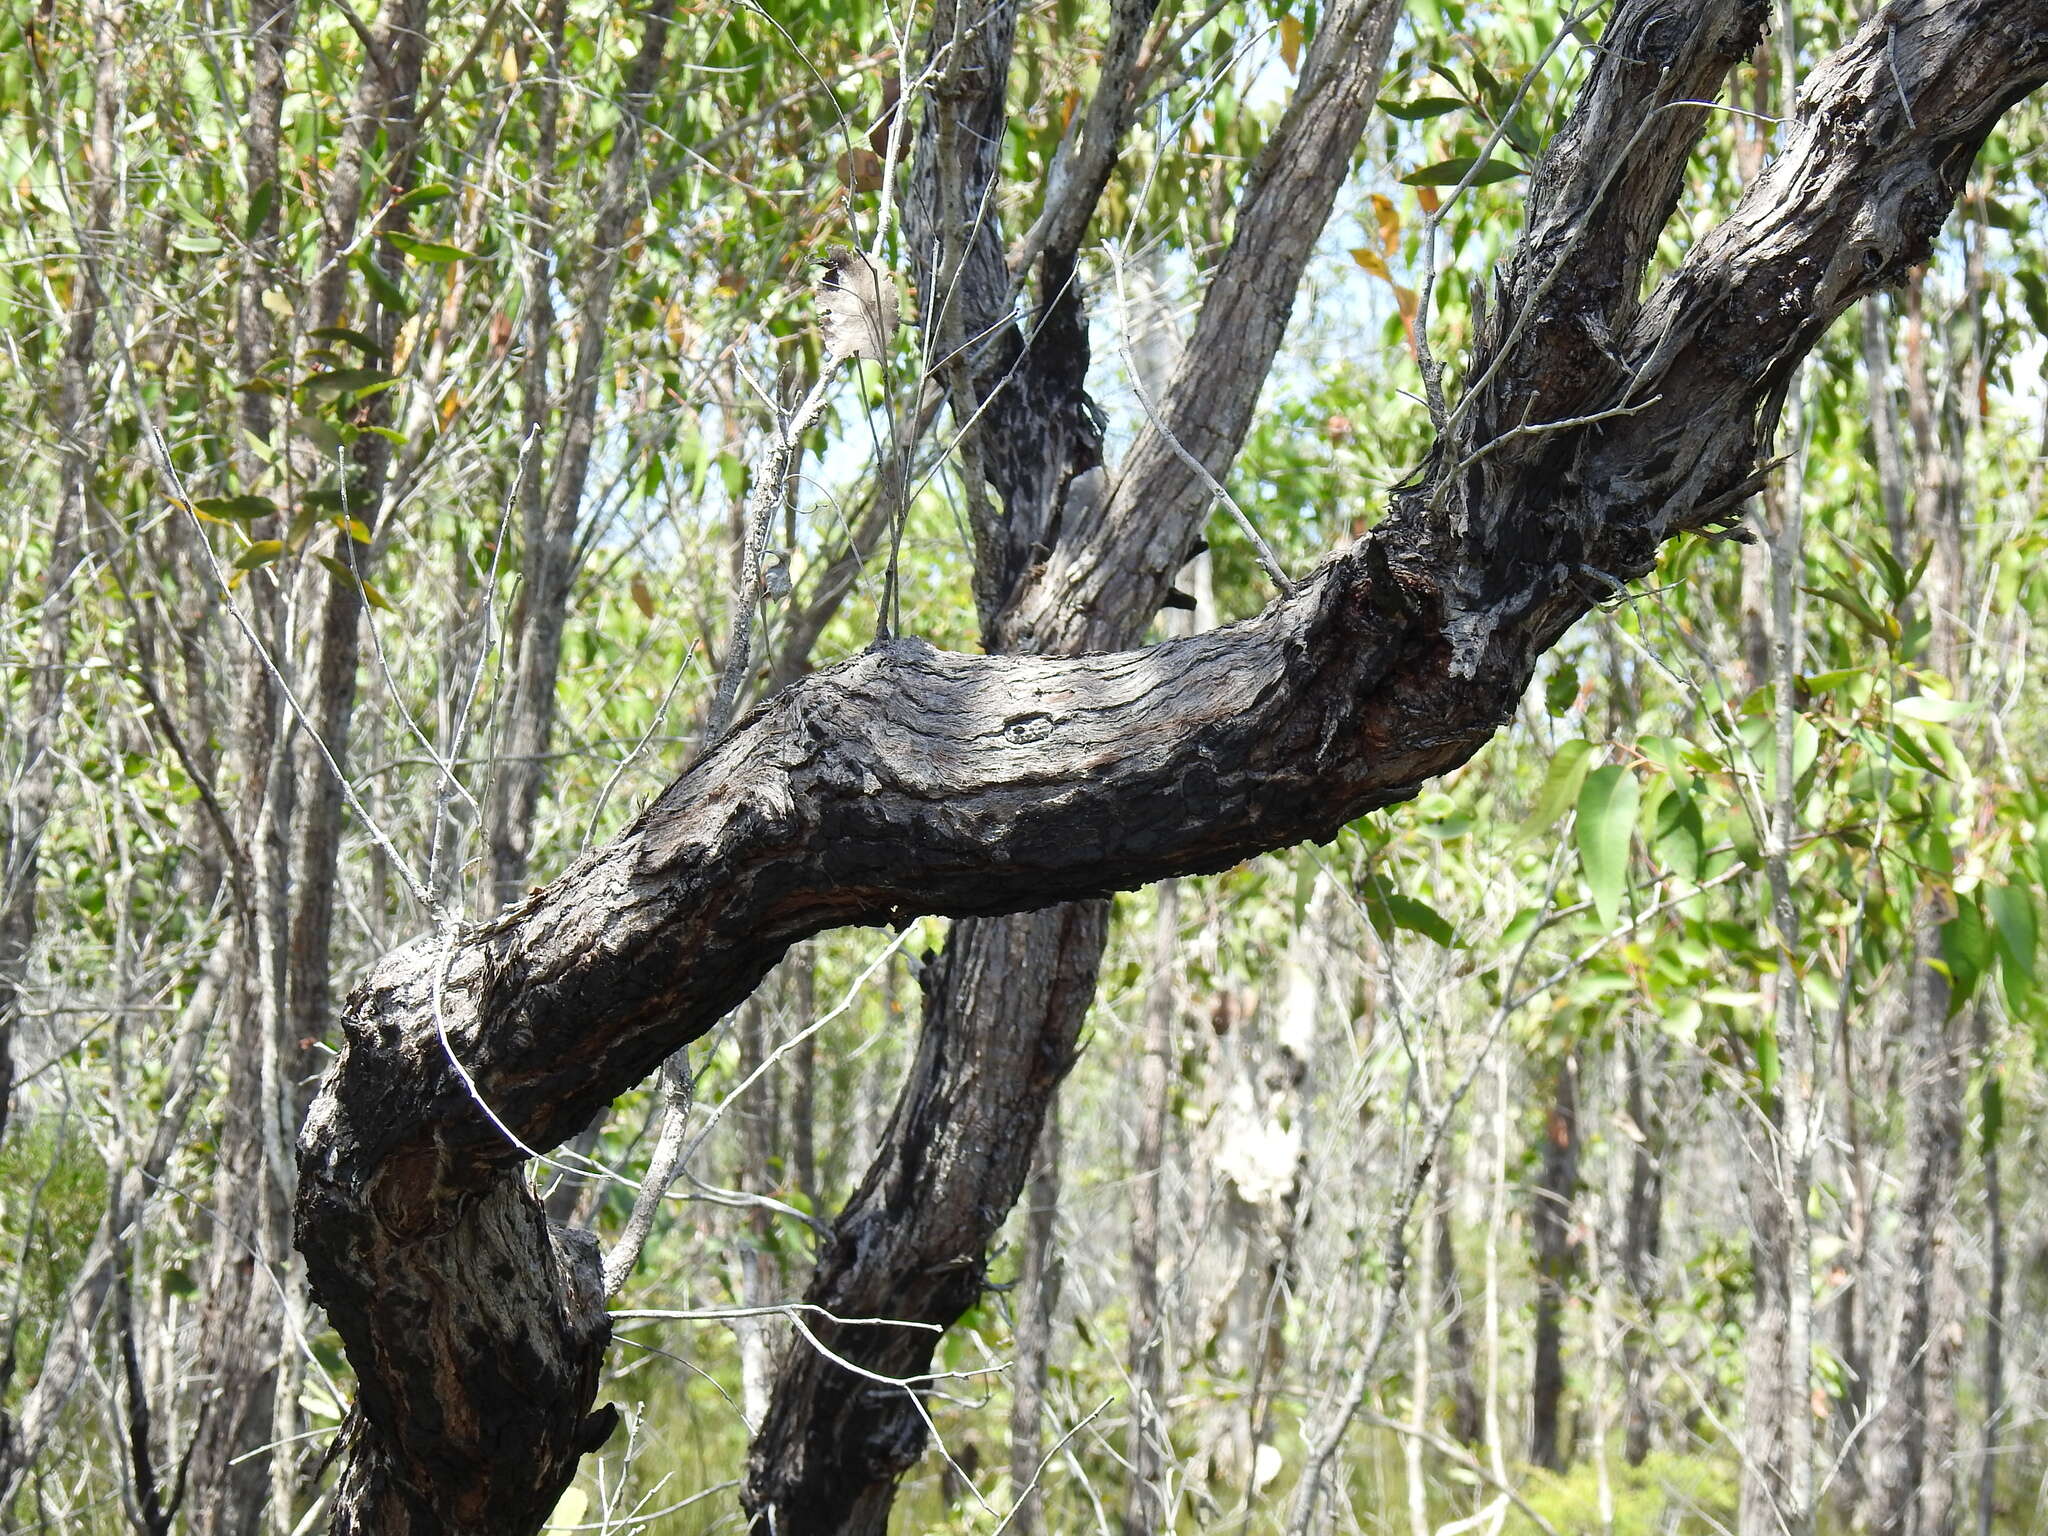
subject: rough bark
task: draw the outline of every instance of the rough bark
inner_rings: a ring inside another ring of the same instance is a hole
[[[1662,1218],[1666,1140],[1663,1114],[1654,1108],[1658,1084],[1647,1081],[1664,1054],[1660,1048],[1646,1061],[1644,1047],[1632,1041],[1627,1047],[1627,1109],[1639,1135],[1631,1139],[1620,1261],[1623,1282],[1639,1313],[1624,1337],[1624,1458],[1629,1466],[1640,1466],[1648,1456],[1656,1420],[1655,1339],[1661,1290]]]
[[[1562,1470],[1567,1460],[1560,1432],[1560,1412],[1566,1384],[1562,1353],[1564,1308],[1577,1266],[1578,1245],[1572,1234],[1580,1152],[1576,1055],[1569,1053],[1556,1065],[1550,1102],[1545,1112],[1531,1212],[1531,1239],[1536,1275],[1536,1300],[1532,1357],[1530,1462],[1551,1471]]]
[[[941,339],[987,335],[954,402],[963,419],[979,409],[968,456],[1003,502],[1000,520],[977,519],[977,590],[990,649],[1063,653],[1085,645],[1090,631],[1133,644],[1152,618],[1165,589],[1125,583],[1089,612],[1041,608],[1035,629],[1017,629],[1018,599],[1051,552],[1099,541],[1101,560],[1127,559],[1139,514],[1099,508],[1099,492],[1076,480],[1100,463],[1100,425],[1084,390],[1089,355],[1073,243],[1048,243],[1039,262],[1039,306],[1028,328],[1009,323],[1009,278],[985,192],[996,168],[1015,4],[993,5],[955,37],[943,22],[931,42],[952,59],[922,133],[908,229],[924,289],[960,296],[934,323]],[[1232,380],[1221,388],[1213,370],[1189,372],[1169,398],[1190,414],[1221,403],[1235,433],[1206,447],[1225,473],[1277,345],[1311,246],[1342,182],[1367,113],[1396,8],[1382,0],[1358,0],[1335,11],[1308,62],[1303,89],[1248,191],[1240,237],[1205,300],[1211,358],[1231,358]],[[1034,1136],[1056,1082],[1004,1074],[1043,1059],[1071,1061],[1107,935],[1107,912],[1043,912],[956,930],[937,978],[977,977],[975,998],[927,992],[927,1031],[940,1019],[958,1038],[946,1054],[919,1052],[877,1166],[907,1158],[899,1143],[919,1144],[938,1134],[929,1112],[972,1091],[984,1114],[1006,1113]],[[886,1518],[885,1461],[909,1465],[924,1440],[923,1420],[907,1397],[892,1404],[893,1428],[878,1428],[868,1383],[801,1349],[788,1359],[775,1410],[753,1448],[747,1501],[759,1530],[857,1531]],[[824,1257],[812,1288],[903,1296],[918,1289],[880,1270],[901,1253],[979,1273],[987,1235],[979,1224],[959,1228],[943,1261],[931,1248],[936,1232],[903,1246],[869,1242],[855,1272]],[[1184,474],[1143,503],[1145,529],[1175,527],[1184,558],[1211,492]],[[1120,92],[1148,11],[1130,4],[1116,8],[1103,91]],[[1017,1197],[1021,1165],[974,1193],[999,1217]],[[813,1492],[829,1482],[877,1490],[844,1516]],[[945,1293],[941,1311],[894,1311],[888,1315],[949,1324],[965,1304]],[[906,1210],[947,1209],[954,1193],[930,1187],[903,1201]],[[887,1446],[836,1473],[821,1458],[852,1446]],[[974,1061],[972,1088],[929,1080],[927,1071],[963,1071]],[[857,1199],[840,1218],[840,1230],[875,1219]],[[1034,1054],[1008,1044],[1022,1026],[1042,1035]],[[1086,221],[1064,213],[1059,224],[1076,242]],[[836,1431],[803,1421],[802,1415],[849,1420]],[[1118,486],[1133,489],[1144,467],[1123,469]],[[933,1337],[902,1330],[911,1345]]]
[[[1952,1524],[1954,1425],[1953,1389],[1961,1320],[1954,1311],[1953,1255],[1949,1235],[1963,1132],[1965,1061],[1960,1018],[1951,1017],[1949,978],[1932,963],[1940,954],[1939,915],[1932,897],[1924,897],[1916,917],[1916,947],[1910,995],[1913,1058],[1907,1099],[1908,1161],[1900,1209],[1897,1265],[1903,1305],[1880,1390],[1869,1469],[1870,1503],[1863,1523],[1881,1536],[1946,1536]]]
[[[1037,922],[963,923],[965,943],[955,942],[925,972],[926,1005],[918,1057],[908,1077],[916,1092],[899,1100],[876,1159],[825,1244],[805,1299],[837,1317],[951,1322],[979,1299],[985,1280],[988,1246],[1023,1186],[1049,1096],[1072,1064],[1072,1035],[1047,1025],[1085,1013],[1106,924],[1107,903],[1088,902],[1036,914]],[[820,1346],[871,1375],[856,1375],[804,1342],[794,1345],[778,1378],[772,1406],[750,1454],[748,1496],[756,1527],[791,1536],[814,1532],[883,1533],[896,1481],[924,1450],[927,1429],[912,1387],[889,1384],[928,1372],[935,1338],[925,1329],[887,1325],[841,1325],[823,1319],[810,1327]],[[983,1076],[1010,1087],[1025,1104],[990,1098],[980,1090]],[[965,1016],[969,1029],[957,1028],[952,1007]]]
[[[1163,1174],[1176,1015],[1176,955],[1179,939],[1179,885],[1174,880],[1159,885],[1150,979],[1144,1014],[1145,1035],[1138,1075],[1138,1138],[1132,1176],[1132,1203],[1129,1361],[1131,1420],[1126,1456],[1130,1480],[1124,1523],[1128,1536],[1165,1530],[1160,1484],[1168,1444],[1165,1414],[1165,1359],[1159,1269]]]
[[[1058,1248],[1056,1231],[1063,1146],[1056,1100],[1047,1115],[1025,1200],[1023,1250],[1013,1291],[1015,1318],[1015,1352],[1010,1433],[1010,1480],[1015,1509],[1008,1527],[1020,1536],[1035,1536],[1042,1527],[1044,1442],[1043,1409],[1054,1343],[1054,1326],[1065,1266]]]
[[[1977,1476],[1975,1511],[1978,1536],[1992,1536],[1997,1503],[1998,1475],[2007,1408],[2005,1385],[2006,1298],[2009,1257],[2001,1174],[2002,1083],[1989,1051],[1985,1010],[1980,1001],[1975,1014],[1975,1045],[1984,1074],[1980,1103],[1983,1142],[1986,1237],[1989,1271],[1983,1350],[1982,1387],[1984,1426]]]
[[[1631,47],[1601,49],[1574,118],[1533,179],[1530,235],[1506,270],[1473,368],[1486,383],[1383,523],[1252,621],[1191,639],[1113,655],[959,657],[900,640],[801,682],[751,715],[613,842],[487,924],[418,941],[388,957],[347,1003],[344,1046],[303,1134],[298,1234],[312,1280],[357,1369],[361,1394],[335,1507],[342,1532],[534,1531],[614,1413],[591,1410],[607,1331],[587,1242],[549,1228],[524,1181],[522,1147],[552,1147],[746,996],[790,943],[831,926],[898,921],[918,911],[984,917],[1226,866],[1251,853],[1335,831],[1469,757],[1511,713],[1537,658],[1609,585],[1644,574],[1665,538],[1725,522],[1753,487],[1776,396],[1794,364],[1847,305],[1922,257],[1999,113],[2048,77],[2048,9],[2036,0],[1923,0],[1891,7],[1812,77],[1807,117],[1737,210],[1640,304],[1640,280],[1705,114],[1690,106],[1754,40],[1760,6],[1624,4],[1610,25]],[[904,1229],[841,1220],[818,1289],[849,1311],[833,1283],[866,1239],[904,1240]],[[888,1295],[886,1311],[973,1296],[978,1267],[924,1273],[906,1263],[924,1296]],[[886,1369],[908,1353],[886,1328],[842,1328],[828,1341]],[[1006,1143],[957,1140],[978,1127],[951,1127],[919,1157],[988,1162]],[[893,1155],[869,1175],[854,1214],[904,1189]],[[903,1447],[890,1440],[847,1454],[848,1465],[893,1466]],[[1633,414],[1541,432],[1503,433],[1626,405]],[[847,1514],[873,1489],[837,1483],[831,1501]],[[1064,1060],[1039,1052],[1034,1073],[1056,1075]]]

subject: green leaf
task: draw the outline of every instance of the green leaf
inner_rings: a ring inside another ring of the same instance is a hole
[[[1389,115],[1404,121],[1416,121],[1438,117],[1464,108],[1466,103],[1456,98],[1439,96],[1426,96],[1403,102],[1382,99],[1377,105]]]
[[[412,308],[410,300],[403,288],[380,266],[366,248],[358,251],[353,259],[355,265],[377,303],[388,312],[400,315],[409,314]]]
[[[453,188],[443,183],[429,183],[415,189],[396,200],[391,209],[392,214],[407,213],[419,207],[428,205],[445,199],[453,194]]]
[[[1879,615],[1859,594],[1844,586],[1831,585],[1826,587],[1804,587],[1803,591],[1843,608],[1872,636],[1887,646],[1895,645],[1901,637],[1900,625],[1890,614]]]
[[[1894,717],[1920,723],[1944,725],[1952,722],[1968,712],[1966,703],[1930,694],[1917,694],[1898,699],[1893,706]]]
[[[1552,760],[1544,781],[1528,813],[1517,829],[1516,841],[1525,841],[1548,831],[1575,800],[1590,766],[1592,749],[1590,742],[1575,738],[1561,744]]]
[[[366,602],[371,606],[386,612],[395,612],[394,608],[381,592],[346,563],[332,556],[320,555],[320,563],[340,579],[355,586]]]
[[[1629,847],[1641,790],[1631,770],[1618,765],[1609,765],[1591,772],[1579,793],[1576,835],[1585,879],[1602,925],[1611,929],[1617,924],[1626,883]]]
[[[1427,937],[1443,947],[1453,949],[1462,947],[1451,924],[1429,904],[1388,889],[1385,896],[1386,909],[1395,926]]]
[[[1949,1012],[1951,1017],[1964,1006],[1990,967],[1994,957],[1993,939],[1975,902],[1961,899],[1955,917],[1941,926],[1940,935],[1942,957],[1951,981]]]
[[[1982,895],[1991,917],[2003,990],[2014,1014],[2025,1013],[2035,990],[2037,976],[2038,924],[2032,899],[2026,891],[2007,885],[1986,885]]]
[[[1413,186],[1455,186],[1465,182],[1469,174],[1471,186],[1484,186],[1501,182],[1526,174],[1525,168],[1497,156],[1491,158],[1481,167],[1474,156],[1458,156],[1422,168],[1401,177],[1402,184]]]
[[[403,254],[415,260],[435,264],[449,264],[457,261],[479,259],[476,253],[444,243],[421,239],[395,230],[382,231],[384,239]]]
[[[233,562],[233,568],[244,571],[253,570],[274,561],[285,552],[285,545],[282,540],[268,539],[254,542],[241,552]]]
[[[384,350],[375,340],[362,332],[345,326],[319,327],[307,333],[312,339],[345,342],[363,352],[366,356],[381,358],[385,355]]]
[[[1983,1148],[1987,1153],[1996,1147],[2001,1137],[2004,1114],[2004,1099],[2001,1080],[1995,1071],[1986,1076],[1981,1091],[1981,1113],[1980,1126]]]
[[[1704,822],[1696,799],[1689,790],[1675,789],[1658,804],[1656,815],[1655,848],[1658,861],[1669,871],[1690,883],[1698,883],[1705,856]]]
[[[1562,660],[1552,671],[1545,684],[1545,707],[1552,716],[1566,715],[1576,701],[1580,686],[1580,676],[1574,663]]]
[[[332,370],[315,375],[304,381],[303,389],[310,393],[356,394],[387,387],[396,382],[395,376],[381,370],[364,368]]]
[[[243,237],[245,241],[253,240],[262,229],[276,205],[276,186],[274,180],[267,179],[257,187],[252,197],[243,223]]]
[[[213,517],[247,521],[275,514],[278,510],[275,504],[266,497],[253,494],[242,494],[237,496],[199,498],[193,504],[198,511]]]

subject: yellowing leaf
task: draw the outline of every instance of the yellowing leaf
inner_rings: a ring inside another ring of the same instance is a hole
[[[1392,201],[1382,194],[1374,193],[1371,198],[1384,252],[1389,258],[1399,251],[1401,237],[1401,218]]]
[[[1352,248],[1350,254],[1357,265],[1366,271],[1392,284],[1392,277],[1386,264],[1380,253],[1368,247]]]
[[[1279,25],[1281,54],[1290,71],[1297,71],[1304,33],[1301,21],[1293,13],[1282,17]]]

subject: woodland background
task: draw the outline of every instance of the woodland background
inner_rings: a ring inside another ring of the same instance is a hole
[[[290,6],[11,0],[0,13],[0,709],[0,1014],[11,1072],[0,1160],[0,1530],[312,1530],[350,1377],[285,1239],[295,1128],[333,1046],[332,1010],[372,961],[441,921],[483,918],[621,827],[697,750],[730,652],[750,485],[806,390],[830,379],[774,523],[745,697],[867,647],[882,622],[951,650],[979,645],[965,480],[951,425],[919,394],[939,342],[910,322],[883,359],[826,372],[812,283],[828,247],[871,249],[896,270],[923,16],[871,0],[675,6],[652,59],[643,13],[580,1]],[[2039,692],[2048,415],[2041,111],[2006,117],[1925,269],[1835,326],[1794,385],[1755,541],[1686,539],[1552,653],[1509,730],[1457,775],[1336,839],[1120,897],[1086,1039],[980,1302],[939,1346],[932,1450],[904,1482],[898,1531],[1291,1530],[1304,1460],[1336,1455],[1326,1518],[1342,1531],[1717,1532],[1736,1523],[1759,1148],[1796,1100],[1815,1149],[1805,1253],[1824,1530],[2048,1530],[2048,1177],[2042,1140],[2048,723]],[[917,1043],[918,981],[943,922],[812,939],[690,1057],[689,1157],[630,1278],[601,1396],[626,1410],[550,1529],[733,1530],[746,1448],[812,1264],[815,1229],[859,1184]],[[1281,564],[1296,573],[1367,526],[1430,442],[1416,327],[1456,374],[1478,284],[1515,233],[1526,166],[1563,116],[1601,11],[1413,0],[1230,488]],[[1162,18],[1161,56],[1081,256],[1107,433],[1128,442],[1172,361],[1319,18],[1304,4],[1223,1]],[[1788,85],[1861,19],[1849,6],[1803,5],[1735,78],[1696,155],[1660,264],[1715,221],[1772,152]],[[1025,231],[1099,62],[1101,19],[1078,0],[1024,8],[1000,156],[1006,230]],[[623,1097],[569,1158],[537,1169],[552,1214],[619,1239],[677,1076]],[[1213,627],[1258,611],[1272,590],[1239,523],[1219,512],[1156,635]],[[1795,905],[1796,954],[1774,942],[1773,891]],[[1770,643],[1789,635],[1798,676],[1773,682]],[[1778,814],[1799,829],[1788,857],[1765,855]],[[1812,1070],[1787,1074],[1789,1017]]]

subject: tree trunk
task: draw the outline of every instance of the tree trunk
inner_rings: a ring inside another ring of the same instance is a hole
[[[1623,1352],[1624,1390],[1624,1458],[1631,1467],[1642,1465],[1648,1455],[1656,1420],[1656,1351],[1650,1342],[1656,1337],[1661,1286],[1662,1212],[1666,1146],[1664,1116],[1654,1106],[1663,1084],[1648,1080],[1662,1066],[1662,1043],[1647,1060],[1643,1045],[1633,1038],[1626,1043],[1627,1108],[1638,1135],[1630,1137],[1629,1169],[1619,1261],[1623,1280],[1638,1315],[1625,1333]]]
[[[1131,1274],[1129,1363],[1131,1416],[1126,1454],[1130,1478],[1124,1525],[1127,1536],[1155,1536],[1167,1528],[1162,1482],[1169,1442],[1165,1413],[1165,1342],[1160,1290],[1159,1262],[1166,1137],[1173,1074],[1179,920],[1179,884],[1170,880],[1159,884],[1144,1021],[1144,1045],[1138,1073],[1138,1136],[1132,1176]]]
[[[1075,1031],[1087,1008],[1107,923],[1106,902],[1054,908],[1017,921],[964,921],[923,977],[927,1011],[910,1081],[917,1093],[899,1100],[880,1152],[825,1243],[805,1299],[837,1318],[885,1318],[950,1325],[982,1295],[988,1246],[1024,1184],[1047,1105],[1073,1060]],[[818,1321],[810,1329],[825,1350],[872,1375],[856,1375],[799,1338],[784,1357],[767,1417],[750,1452],[747,1494],[755,1531],[782,1536],[885,1532],[896,1481],[924,1452],[923,1384],[885,1385],[872,1376],[901,1382],[928,1372],[937,1337],[922,1328]],[[990,1104],[980,1088],[990,1078],[1007,1086],[1010,1097]],[[1017,987],[1019,975],[1039,979],[1031,989]]]
[[[1484,1440],[1484,1421],[1454,1240],[1454,1205],[1451,1160],[1447,1152],[1439,1161],[1437,1202],[1431,1217],[1435,1247],[1436,1306],[1443,1319],[1446,1361],[1451,1397],[1450,1431],[1457,1442],[1472,1448]]]
[[[641,13],[641,46],[628,70],[606,166],[582,297],[578,346],[563,400],[561,436],[545,491],[531,448],[521,468],[522,588],[514,621],[516,649],[496,780],[486,807],[486,828],[497,905],[517,901],[525,886],[556,712],[556,683],[575,570],[574,546],[596,428],[596,405],[605,372],[605,333],[615,283],[628,246],[627,226],[642,206],[636,164],[648,108],[660,76],[675,0],[653,0]],[[543,104],[542,176],[533,210],[538,233],[527,270],[528,358],[521,386],[529,443],[545,428],[548,400],[546,359],[552,332],[553,239],[552,166],[562,60],[559,30],[553,30]],[[559,29],[565,6],[550,11],[550,29]]]
[[[1551,1471],[1563,1470],[1568,1458],[1559,1423],[1566,1382],[1562,1353],[1564,1312],[1577,1268],[1579,1244],[1572,1232],[1579,1179],[1578,1059],[1575,1051],[1567,1053],[1555,1066],[1550,1104],[1546,1111],[1531,1213],[1531,1238],[1536,1274],[1536,1295],[1531,1392],[1530,1461]]]
[[[1965,1059],[1959,1019],[1951,1015],[1949,979],[1935,963],[1941,953],[1938,897],[1923,895],[1915,916],[1916,944],[1910,1000],[1914,1057],[1907,1099],[1908,1159],[1899,1218],[1898,1272],[1904,1305],[1889,1355],[1873,1433],[1867,1527],[1883,1536],[1947,1536],[1953,1525],[1954,1389],[1960,1339],[1950,1234],[1963,1130]]]
[[[1981,1000],[1976,1009],[1976,1047],[1984,1075],[1981,1104],[1989,1279],[1983,1350],[1983,1437],[1977,1477],[1976,1508],[1978,1536],[1991,1536],[1997,1507],[2000,1444],[2006,1413],[2005,1388],[2005,1347],[2008,1235],[2004,1217],[2000,1149],[2003,1114],[2003,1085],[1995,1064],[1990,1058],[1985,1009]]]
[[[1011,1490],[1016,1509],[1008,1527],[1020,1536],[1036,1536],[1043,1524],[1043,1404],[1048,1382],[1064,1262],[1057,1248],[1056,1227],[1060,1188],[1061,1135],[1056,1101],[1048,1111],[1027,1194],[1023,1251],[1013,1293],[1016,1318],[1013,1398],[1009,1425]]]

